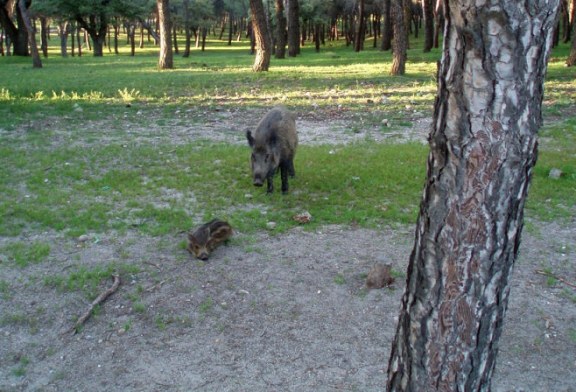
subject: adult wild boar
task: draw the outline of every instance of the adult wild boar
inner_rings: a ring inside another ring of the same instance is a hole
[[[273,192],[273,177],[279,167],[280,171],[282,184],[281,188],[283,193],[288,193],[288,174],[293,178],[295,174],[293,162],[298,142],[295,121],[295,116],[284,107],[273,107],[262,119],[257,126],[253,134],[249,129],[246,133],[247,140],[249,145],[252,149],[251,160],[251,166],[253,178],[253,185],[262,186],[265,179],[267,182],[267,193]]]

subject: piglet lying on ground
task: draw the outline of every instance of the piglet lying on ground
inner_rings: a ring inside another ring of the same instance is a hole
[[[207,260],[211,252],[219,245],[230,238],[233,234],[232,227],[227,222],[217,219],[216,219],[204,224],[195,230],[195,231],[188,234],[188,243],[187,250],[201,260]]]

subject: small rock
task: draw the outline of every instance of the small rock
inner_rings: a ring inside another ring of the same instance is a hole
[[[85,234],[82,235],[78,237],[78,242],[86,242],[90,240],[90,236]]]
[[[266,225],[267,229],[271,230],[275,229],[276,225],[277,225],[276,222],[270,221],[269,223],[268,221]]]
[[[549,178],[554,179],[559,179],[563,174],[562,170],[555,168],[554,168],[550,170],[549,174]]]
[[[299,223],[303,224],[308,223],[312,220],[312,216],[311,215],[308,211],[304,211],[304,212],[297,214],[293,216],[293,219]]]

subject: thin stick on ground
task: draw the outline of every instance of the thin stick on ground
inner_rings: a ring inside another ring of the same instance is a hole
[[[576,284],[574,284],[550,272],[549,272],[542,270],[536,270],[535,272],[542,275],[553,278],[571,287],[576,288]]]
[[[90,305],[86,312],[82,314],[73,326],[68,330],[75,334],[78,332],[78,328],[84,324],[92,314],[94,308],[103,302],[112,294],[117,291],[120,284],[120,275],[112,275],[114,281],[111,287],[106,290],[99,295]]]

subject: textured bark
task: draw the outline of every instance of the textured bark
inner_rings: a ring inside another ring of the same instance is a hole
[[[256,47],[256,54],[255,61],[252,68],[254,72],[268,71],[272,52],[272,43],[266,19],[266,16],[262,0],[250,0],[250,5],[252,16],[252,24]]]
[[[300,52],[300,38],[299,9],[299,5],[298,0],[288,0],[288,26],[287,30],[288,34],[288,57],[296,57]]]
[[[159,69],[173,69],[173,55],[171,37],[171,24],[170,17],[169,0],[157,0],[159,26],[160,46],[160,50],[158,66]]]
[[[408,43],[407,38],[407,29],[405,21],[404,4],[404,0],[391,0],[391,16],[393,24],[393,31],[394,37],[392,42],[393,58],[391,73],[393,75],[403,75],[405,72],[405,67],[407,55],[407,47]]]
[[[428,175],[416,229],[415,244],[410,258],[406,289],[402,299],[402,308],[390,357],[387,388],[391,391],[489,391],[509,296],[511,274],[520,244],[524,206],[537,151],[537,132],[540,127],[544,77],[559,0],[530,0],[517,1],[451,0],[445,3],[447,8],[444,47],[439,76],[428,162]]]

